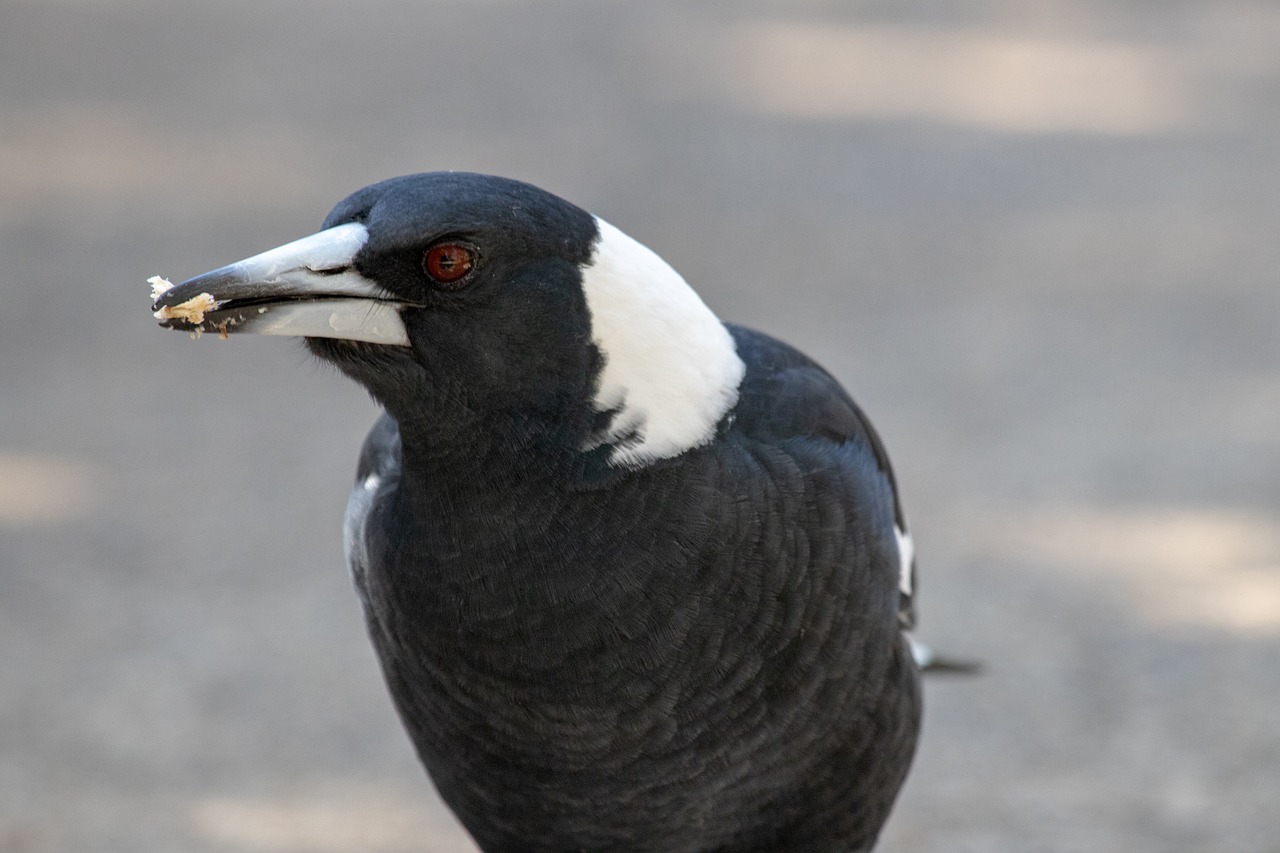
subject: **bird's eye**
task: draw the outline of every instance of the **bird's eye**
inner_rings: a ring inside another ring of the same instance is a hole
[[[461,282],[473,269],[475,262],[475,253],[473,249],[461,243],[445,242],[430,246],[423,255],[423,268],[427,275],[437,284],[459,286]]]

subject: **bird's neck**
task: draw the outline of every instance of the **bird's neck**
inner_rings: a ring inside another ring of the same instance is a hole
[[[673,617],[659,613],[659,603],[698,598],[680,594],[692,580],[671,551],[695,546],[680,530],[668,529],[672,515],[661,510],[672,502],[660,484],[644,484],[634,475],[606,490],[587,489],[567,474],[565,459],[479,438],[447,448],[418,446],[402,434],[404,459],[394,515],[403,529],[397,539],[408,544],[389,561],[385,593],[399,626],[396,632],[450,663],[455,672],[464,665],[489,677],[525,679],[530,673],[573,659],[586,669],[599,651],[617,645],[618,633],[647,643],[655,625]],[[584,676],[585,670],[567,674],[573,680]]]
[[[543,575],[559,567],[546,564],[555,545],[567,559],[577,555],[574,531],[589,528],[602,508],[592,501],[582,501],[576,493],[582,485],[575,453],[531,431],[490,421],[449,428],[416,429],[401,425],[402,462],[398,497],[406,520],[416,527],[411,538],[426,564],[421,569],[443,583],[489,578],[506,588],[531,583],[530,574]]]

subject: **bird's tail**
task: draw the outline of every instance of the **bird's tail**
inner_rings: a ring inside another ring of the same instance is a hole
[[[917,640],[913,637],[907,636],[912,655],[917,666],[922,673],[934,673],[972,675],[980,673],[982,669],[982,665],[980,661],[955,658],[937,653],[933,648]]]

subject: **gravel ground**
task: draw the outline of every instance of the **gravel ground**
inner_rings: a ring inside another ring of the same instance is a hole
[[[339,525],[359,443],[376,411],[360,390],[282,339],[191,340],[156,328],[147,311],[147,276],[183,278],[313,231],[336,199],[375,179],[423,169],[473,169],[527,179],[583,204],[660,251],[727,317],[799,343],[843,379],[880,426],[897,465],[920,551],[924,634],[935,645],[988,662],[983,678],[930,682],[925,737],[910,781],[881,843],[885,852],[1280,851],[1280,666],[1280,287],[1280,8],[1266,2],[1162,0],[770,2],[450,2],[11,0],[0,13],[0,810],[0,852],[449,853],[473,849],[429,788],[385,695],[342,561]]]

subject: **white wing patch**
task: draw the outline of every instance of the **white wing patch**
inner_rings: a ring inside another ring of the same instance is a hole
[[[599,412],[615,411],[606,434],[598,437],[598,443],[617,442],[610,463],[636,468],[658,459],[671,457],[712,440],[717,422],[736,404],[745,367],[726,328],[677,272],[651,250],[603,220],[596,220],[600,234],[591,263],[583,271],[585,296],[591,316],[593,341],[605,359],[594,405]]]
[[[373,500],[382,482],[381,475],[371,472],[363,481],[354,488],[349,498],[344,521],[344,548],[352,581],[363,606],[367,606],[364,572],[369,561],[365,539],[365,526]]]
[[[908,635],[907,637],[913,659],[917,667],[922,670],[933,664],[936,659],[935,651],[929,646]]]
[[[898,549],[900,565],[899,576],[899,588],[901,593],[909,598],[913,595],[914,587],[914,547],[910,533],[895,526],[894,531]]]

